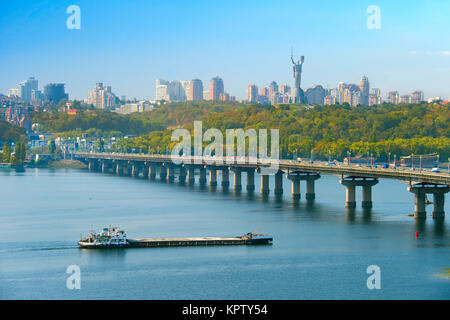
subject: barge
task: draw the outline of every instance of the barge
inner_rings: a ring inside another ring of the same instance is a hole
[[[108,227],[110,228],[105,228],[99,233],[92,231],[84,238],[82,237],[78,244],[80,248],[116,248],[139,247],[156,247],[201,246],[228,245],[259,245],[272,244],[273,238],[268,235],[262,234],[256,234],[250,232],[241,236],[229,237],[206,237],[184,238],[154,238],[128,239],[125,231],[115,227]]]

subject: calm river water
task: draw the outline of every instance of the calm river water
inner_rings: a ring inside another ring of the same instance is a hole
[[[450,267],[450,199],[448,195],[445,207],[448,218],[444,221],[433,220],[430,216],[422,224],[405,215],[413,212],[414,200],[403,182],[382,179],[373,189],[374,209],[364,212],[360,206],[361,190],[357,190],[358,207],[353,213],[344,209],[345,189],[334,176],[324,176],[316,182],[316,201],[308,204],[304,198],[305,186],[302,182],[302,200],[295,206],[290,199],[290,182],[284,179],[284,197],[278,202],[272,194],[264,200],[259,194],[224,192],[220,186],[214,191],[196,185],[190,186],[148,180],[75,170],[28,169],[24,172],[2,169],[0,173],[0,299],[450,299],[450,280],[437,276],[446,267]],[[265,227],[261,232],[273,234],[274,244],[270,246],[243,246],[84,250],[77,248],[79,238],[93,227],[97,230],[110,224],[119,225],[127,231],[129,237],[230,236],[243,234],[261,226]],[[81,290],[69,290],[66,286],[68,265],[79,265],[81,272]],[[368,290],[366,283],[369,276],[366,271],[371,264],[381,268],[381,290]],[[429,214],[433,206],[427,206]],[[415,239],[416,230],[420,238]]]

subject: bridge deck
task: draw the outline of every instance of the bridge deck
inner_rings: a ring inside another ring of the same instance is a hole
[[[178,157],[179,162],[188,165],[192,164],[201,166],[204,165],[222,167],[226,166],[233,167],[258,168],[267,167],[273,164],[278,164],[280,170],[287,172],[293,172],[298,171],[302,172],[321,173],[335,175],[358,176],[376,178],[383,178],[394,179],[412,182],[423,182],[439,184],[450,184],[450,175],[447,173],[438,173],[423,171],[414,171],[410,169],[400,167],[396,168],[383,168],[363,167],[343,165],[327,165],[319,162],[311,163],[288,160],[264,160],[250,159],[246,158],[246,162],[243,163],[235,158],[224,157],[225,164],[215,165],[209,158],[193,157]],[[86,159],[125,161],[138,162],[163,163],[173,163],[171,156],[163,155],[146,155],[132,154],[110,153],[86,153],[78,152],[73,154],[74,156]]]

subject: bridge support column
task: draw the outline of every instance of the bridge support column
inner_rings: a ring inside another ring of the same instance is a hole
[[[247,191],[254,191],[255,189],[254,170],[249,170],[251,171],[247,171],[247,188],[246,186]]]
[[[434,195],[434,199],[433,204],[434,205],[433,212],[432,214],[433,218],[444,218],[445,216],[444,208],[445,196],[445,192],[441,192],[437,191],[432,195]]]
[[[156,177],[156,171],[157,169],[155,164],[150,164],[149,167],[149,179],[150,179],[154,180]]]
[[[132,172],[132,168],[130,164],[127,164],[127,166],[125,166],[125,171],[127,176],[131,176]]]
[[[161,165],[160,168],[160,179],[164,181],[167,179],[167,167],[163,165]]]
[[[283,184],[282,186],[283,178],[283,173],[280,169],[275,175],[275,182],[274,191],[275,195],[282,195],[283,193]]]
[[[354,208],[356,207],[355,194],[355,188],[356,184],[354,180],[344,180],[344,179],[339,182],[346,187],[346,199],[345,206],[348,208]]]
[[[181,183],[185,183],[186,181],[186,168],[183,166],[181,166],[179,172],[179,180]]]
[[[313,175],[308,175],[306,179],[306,198],[307,200],[311,200],[315,199],[315,180],[319,179],[321,175],[317,174],[311,174]]]
[[[269,175],[261,175],[261,189],[260,191],[262,195],[268,195],[270,191],[269,186]]]
[[[107,162],[102,161],[101,164],[101,172],[103,173],[107,173],[108,169],[108,167],[106,163]]]
[[[90,159],[92,160],[89,160],[88,166],[88,170],[91,171],[96,171],[97,169],[98,161],[96,160]]]
[[[297,200],[301,198],[300,187],[300,177],[296,175],[288,175],[288,179],[291,180],[292,184],[291,193],[291,197],[293,200]]]
[[[171,165],[169,166],[168,167],[168,172],[167,177],[169,181],[169,182],[173,182],[175,178],[175,167]]]
[[[119,162],[118,161],[115,165],[115,171],[116,175],[122,175],[123,173],[123,169],[121,167]]]
[[[242,173],[240,169],[237,168],[233,170],[234,174],[234,186],[233,186],[235,191],[240,191],[242,189],[241,176],[242,178],[241,173]]]
[[[200,170],[199,182],[201,185],[205,185],[207,181],[206,176],[206,169],[205,167],[201,167]]]
[[[346,185],[346,207],[349,208],[354,208],[356,207],[355,194],[355,185]]]
[[[192,185],[195,183],[195,168],[193,166],[189,166],[187,172],[188,170],[188,182],[191,186]]]
[[[415,201],[414,216],[415,218],[424,219],[426,218],[425,198],[426,194],[422,190],[418,190],[417,194],[416,192],[415,195]]]
[[[227,168],[223,168],[222,171],[222,179],[221,183],[222,187],[226,187],[225,188],[229,187],[229,169]]]
[[[142,170],[143,172],[143,177],[146,179],[150,178],[149,177],[149,166],[146,164],[145,163]]]
[[[210,168],[209,174],[210,180],[210,186],[212,187],[216,187],[217,185],[217,170],[214,168]]]
[[[134,177],[138,177],[139,175],[139,169],[138,165],[134,164],[132,164],[131,168],[132,172],[131,170],[131,176]]]
[[[372,201],[372,186],[370,185],[363,185],[362,188],[362,207],[365,208],[370,208],[373,206]]]

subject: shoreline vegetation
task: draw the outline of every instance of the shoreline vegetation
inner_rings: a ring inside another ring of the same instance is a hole
[[[62,169],[60,168],[69,169],[83,169],[87,167],[88,166],[84,163],[80,161],[76,160],[56,160],[58,161],[53,161],[49,163],[46,167],[56,169]]]
[[[224,132],[228,129],[280,129],[280,151],[283,158],[302,157],[327,158],[330,154],[334,158],[344,158],[350,150],[352,156],[364,156],[371,152],[378,159],[387,159],[389,155],[406,156],[412,154],[420,154],[439,153],[442,159],[450,158],[450,105],[441,105],[432,103],[367,106],[351,107],[347,105],[318,106],[310,107],[301,105],[281,104],[277,106],[210,101],[190,101],[181,103],[169,103],[150,111],[123,115],[101,110],[91,110],[74,115],[58,112],[53,113],[39,112],[34,114],[33,122],[38,124],[41,129],[63,138],[82,136],[97,141],[114,137],[116,142],[110,150],[130,152],[134,149],[140,153],[156,153],[160,151],[171,150],[177,142],[171,141],[172,129],[183,128],[192,131],[194,121],[202,121],[203,129],[216,128]]]

